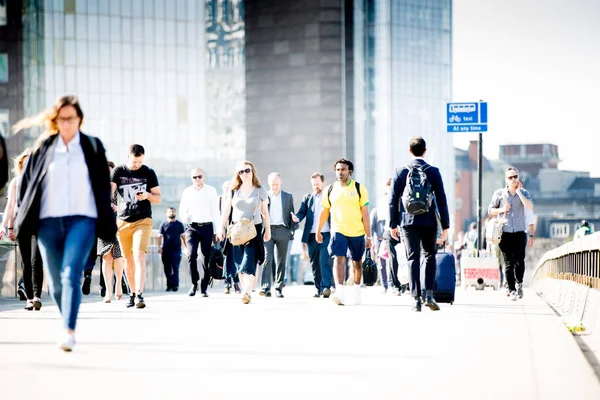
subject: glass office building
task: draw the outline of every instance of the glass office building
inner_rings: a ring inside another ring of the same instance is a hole
[[[451,0],[359,0],[354,3],[355,29],[355,46],[354,50],[355,70],[364,72],[355,74],[355,108],[356,112],[355,137],[357,162],[368,166],[366,175],[360,177],[372,191],[376,189],[378,198],[383,192],[385,180],[393,169],[409,163],[408,142],[412,136],[421,136],[426,140],[428,148],[426,159],[441,169],[452,217],[454,205],[454,151],[452,134],[446,133],[445,120],[445,103],[451,101],[451,77],[452,71],[451,48]]]
[[[230,178],[234,163],[244,155],[244,35],[243,6],[240,0],[24,0],[24,65],[25,115],[31,115],[47,107],[61,94],[75,94],[79,96],[85,115],[83,131],[102,138],[109,157],[117,163],[125,162],[129,144],[140,143],[146,148],[146,162],[157,172],[163,195],[162,209],[167,206],[177,206],[182,190],[190,184],[189,171],[195,167],[203,167],[208,182],[220,188],[221,182]],[[38,132],[32,131],[29,138],[30,143]]]

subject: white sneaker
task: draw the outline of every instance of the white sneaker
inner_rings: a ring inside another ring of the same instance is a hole
[[[510,300],[512,301],[516,301],[518,297],[516,291],[511,291],[510,294]]]
[[[63,339],[59,343],[59,348],[64,351],[67,352],[71,352],[76,343],[74,338],[74,334],[66,333]]]
[[[333,302],[338,305],[343,305],[345,304],[344,299],[344,289],[343,287],[339,287],[334,294],[333,293],[330,297]]]

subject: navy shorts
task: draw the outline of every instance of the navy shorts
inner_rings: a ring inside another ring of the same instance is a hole
[[[355,261],[361,261],[366,248],[365,240],[365,236],[349,237],[337,232],[333,235],[332,233],[328,249],[330,256],[340,256],[347,257]]]

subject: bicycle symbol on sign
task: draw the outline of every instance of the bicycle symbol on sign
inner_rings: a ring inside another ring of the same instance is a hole
[[[449,122],[452,123],[459,123],[461,122],[461,118],[460,117],[456,115],[452,115],[449,119]]]

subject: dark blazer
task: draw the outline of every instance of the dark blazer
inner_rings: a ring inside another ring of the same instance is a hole
[[[282,204],[282,208],[284,225],[290,230],[292,237],[296,226],[291,217],[291,215],[294,211],[293,197],[292,194],[281,190],[280,192]],[[273,194],[269,189],[268,193],[269,199],[269,211],[270,213],[271,198]]]
[[[312,228],[314,221],[315,211],[315,207],[320,207],[320,204],[315,204],[314,197],[314,192],[307,194],[303,197],[298,213],[297,212],[296,216],[301,222],[305,217],[306,219],[303,231],[302,240],[303,243],[308,243],[309,239],[310,232]],[[330,217],[328,217],[328,222],[330,222]]]
[[[29,158],[21,178],[19,191],[17,195],[18,208],[14,223],[15,234],[19,235],[22,231],[25,234],[36,235],[39,227],[39,217],[41,206],[41,185],[52,159],[58,135],[52,135],[37,148]],[[117,231],[115,215],[111,205],[111,191],[109,170],[104,148],[102,142],[97,138],[80,133],[80,141],[89,173],[97,209],[98,217],[96,224],[96,233],[99,238],[109,241],[114,240]]]
[[[449,214],[446,196],[441,175],[438,168],[431,166],[421,159],[415,159],[411,165],[419,164],[425,166],[430,166],[424,171],[435,195],[433,204],[428,213],[420,215],[413,215],[405,212],[401,200],[406,184],[406,179],[409,171],[406,167],[396,170],[391,186],[390,213],[390,220],[389,227],[393,229],[399,225],[402,226],[414,225],[437,226],[436,213],[435,215],[436,203],[440,216],[442,229],[449,229]]]

